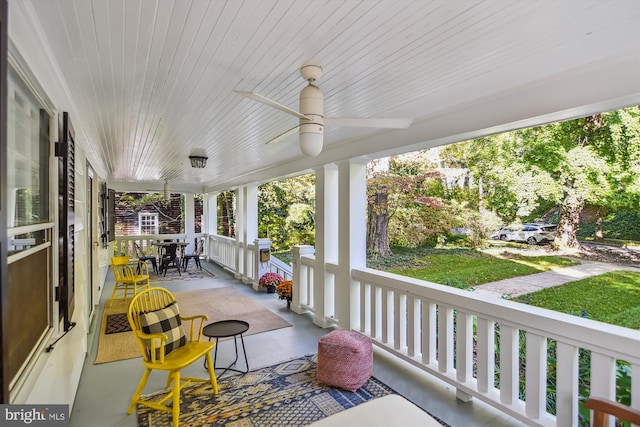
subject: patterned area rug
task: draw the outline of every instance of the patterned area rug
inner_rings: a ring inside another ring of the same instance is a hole
[[[207,315],[210,322],[228,319],[240,319],[249,323],[251,328],[244,334],[244,338],[250,335],[292,326],[291,324],[282,318],[241,293],[232,287],[222,287],[180,292],[174,294],[180,308],[181,314],[186,317],[202,314]],[[132,331],[117,333],[106,333],[110,316],[116,314],[126,315],[129,300],[114,301],[113,306],[104,308],[97,349],[96,364],[141,357],[140,350]],[[111,323],[113,328],[114,321],[112,319]]]
[[[180,426],[198,427],[213,426],[241,427],[269,425],[274,426],[303,426],[372,399],[395,393],[392,389],[372,376],[356,393],[316,383],[316,370],[317,354],[308,356],[252,371],[247,374],[225,377],[219,381],[219,395],[213,395],[211,385],[207,383],[196,383],[183,388],[180,412]],[[171,413],[151,409],[139,404],[137,410],[139,427],[162,427],[171,425]],[[147,396],[145,400],[158,400],[166,394],[162,392]]]
[[[181,271],[179,275],[177,269],[169,269],[166,274],[156,274],[150,271],[150,282],[151,286],[156,286],[164,282],[186,281],[204,279],[215,277],[215,275],[205,269],[198,269],[192,261],[188,266],[187,271]]]
[[[132,330],[128,321],[127,314],[125,313],[107,314],[106,321],[106,327],[105,334],[111,334],[131,331]]]

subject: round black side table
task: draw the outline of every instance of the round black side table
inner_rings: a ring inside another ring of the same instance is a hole
[[[212,338],[216,338],[216,343],[213,362],[214,364],[214,369],[221,369],[216,367],[216,363],[218,344],[219,338],[233,337],[235,346],[235,359],[229,366],[225,367],[223,371],[218,377],[219,378],[228,371],[233,371],[243,373],[249,372],[248,360],[247,359],[246,349],[243,338],[243,334],[249,329],[249,325],[247,322],[239,320],[224,320],[222,321],[214,322],[207,325],[203,328],[203,335],[209,338],[209,342]],[[244,371],[232,368],[236,363],[238,359],[238,350],[237,337],[240,336],[245,360],[246,371]],[[207,363],[205,359],[205,370],[207,366]]]

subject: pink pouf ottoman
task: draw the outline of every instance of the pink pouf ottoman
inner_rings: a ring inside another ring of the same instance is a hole
[[[373,366],[373,353],[371,339],[354,332],[339,330],[335,330],[324,336],[318,341],[317,376],[317,380],[322,383],[351,391],[357,390],[371,377]]]

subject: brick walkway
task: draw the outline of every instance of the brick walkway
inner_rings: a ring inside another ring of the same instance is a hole
[[[571,282],[617,270],[627,270],[640,272],[640,268],[622,265],[592,261],[580,260],[581,264],[574,266],[562,268],[558,268],[550,271],[507,279],[478,286],[474,288],[474,292],[483,295],[492,296],[500,298],[503,296],[518,296],[538,291],[547,288],[562,285]]]

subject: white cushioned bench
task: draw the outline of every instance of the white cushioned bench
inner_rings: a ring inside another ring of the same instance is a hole
[[[354,407],[329,416],[310,425],[312,427],[351,427],[356,426],[377,427],[388,427],[392,426],[405,427],[442,427],[442,425],[420,408],[406,399],[399,395],[392,394],[379,398],[371,400]]]

